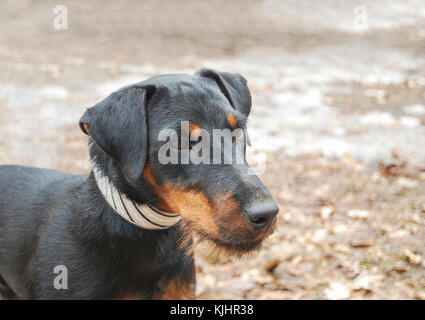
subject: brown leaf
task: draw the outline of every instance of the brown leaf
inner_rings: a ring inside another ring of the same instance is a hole
[[[410,250],[409,249],[405,249],[403,252],[404,256],[405,254],[406,259],[409,263],[414,264],[416,265],[421,263],[422,261],[422,257],[419,255],[414,253]]]
[[[350,246],[354,248],[368,248],[372,246],[372,243],[370,241],[363,239],[354,239],[350,241]]]
[[[384,164],[383,162],[379,162],[380,170],[380,172],[383,176],[388,177],[392,177],[399,176],[402,174],[402,170],[405,166],[405,164],[404,163],[400,163]]]
[[[267,262],[265,266],[264,265],[264,270],[269,273],[272,273],[281,262],[281,259],[277,258],[275,259],[273,259]]]

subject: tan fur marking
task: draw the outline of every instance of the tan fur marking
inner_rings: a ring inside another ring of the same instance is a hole
[[[84,134],[85,134],[89,136],[90,134],[88,130],[89,128],[89,124],[85,122],[82,123],[82,127]]]
[[[227,117],[227,121],[229,124],[233,129],[236,128],[237,122],[237,120],[235,116],[231,111],[230,113],[228,113]]]
[[[196,140],[194,141],[198,140],[198,139],[201,134],[201,128],[196,124],[190,122],[189,125],[189,131],[192,139]]]
[[[158,206],[162,209],[171,212],[179,213],[182,217],[197,224],[198,226],[207,228],[206,230],[216,229],[216,227],[211,216],[213,211],[205,195],[200,192],[189,190],[188,191],[178,188],[173,188],[167,184],[159,186],[152,172],[152,168],[148,163],[143,171],[143,175],[155,188],[156,192],[160,199]]]
[[[134,294],[126,294],[128,295],[122,295],[124,296],[117,298],[112,299],[114,300],[142,300],[141,298]]]
[[[207,198],[202,192],[194,190],[187,190],[175,188],[173,189],[168,187],[168,196],[171,206],[175,207],[178,213],[184,218],[206,231],[213,232],[219,232],[213,218],[214,211]]]
[[[194,228],[211,235],[215,237],[220,237],[219,225],[225,225],[234,232],[239,232],[248,236],[254,233],[253,229],[245,220],[240,212],[240,208],[239,204],[234,198],[232,194],[225,194],[211,202],[208,199],[201,191],[193,190],[187,190],[183,188],[173,187],[167,184],[159,185],[153,175],[151,165],[146,165],[143,175],[155,188],[156,192],[160,199],[158,206],[162,209],[171,212],[177,212],[185,221],[190,222]]]
[[[225,225],[229,225],[233,229],[235,233],[248,234],[254,234],[255,232],[251,225],[248,224],[244,217],[240,212],[240,206],[239,202],[235,199],[233,195],[228,193],[222,195],[214,201],[214,208],[217,216],[216,219],[221,223]]]
[[[195,299],[195,292],[194,287],[192,283],[186,283],[178,279],[174,279],[165,285],[160,294],[155,297],[155,299],[160,300],[191,300]]]
[[[157,184],[156,180],[153,175],[152,171],[152,167],[148,164],[146,164],[143,171],[143,175],[149,183],[153,185],[153,186],[157,186]]]
[[[193,231],[220,239],[222,233],[240,234],[241,238],[256,240],[262,238],[263,234],[257,234],[253,228],[246,220],[240,210],[240,204],[231,193],[224,194],[214,199],[209,200],[205,194],[200,190],[186,189],[182,187],[173,187],[168,184],[159,185],[153,175],[151,166],[147,165],[143,175],[153,186],[160,200],[159,207],[170,212],[176,212],[183,218],[181,226],[185,232],[183,237],[179,241],[178,248],[185,248],[192,238],[191,236]],[[188,250],[186,254],[192,254],[193,250]],[[194,249],[196,244],[190,248]]]
[[[170,212],[176,212],[174,207],[169,206],[167,202],[164,197],[166,195],[164,192],[163,188],[160,187],[157,182],[154,176],[152,171],[152,167],[148,164],[146,164],[143,173],[144,178],[154,187],[156,191],[158,196],[160,197],[159,201],[158,206],[161,210],[164,210]]]

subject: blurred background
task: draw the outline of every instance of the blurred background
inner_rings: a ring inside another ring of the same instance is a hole
[[[85,137],[77,125],[84,110],[120,87],[162,73],[192,73],[201,66],[239,73],[247,78],[253,97],[253,109],[249,125],[254,151],[267,153],[267,167],[261,178],[271,190],[280,207],[279,227],[258,255],[239,261],[208,261],[200,251],[197,257],[198,296],[202,299],[425,299],[425,67],[425,3],[420,0],[342,1],[284,0],[184,1],[58,1],[2,0],[0,12],[0,164],[17,164],[46,167],[76,173],[87,173],[90,169]],[[257,133],[267,136],[267,143],[254,143]]]

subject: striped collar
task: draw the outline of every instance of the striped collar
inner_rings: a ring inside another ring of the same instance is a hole
[[[132,224],[144,229],[155,230],[159,230],[166,229],[178,223],[182,218],[176,213],[169,213],[153,207],[149,205],[137,203],[130,199],[123,193],[119,192],[107,176],[103,175],[97,167],[93,166],[93,172],[97,185],[103,196],[108,203],[114,210],[118,214],[123,218]]]

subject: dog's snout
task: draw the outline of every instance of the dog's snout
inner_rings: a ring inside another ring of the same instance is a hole
[[[249,222],[256,228],[263,228],[269,226],[274,220],[279,210],[276,204],[272,202],[273,203],[259,204],[252,205],[252,206],[245,210],[245,214]]]

